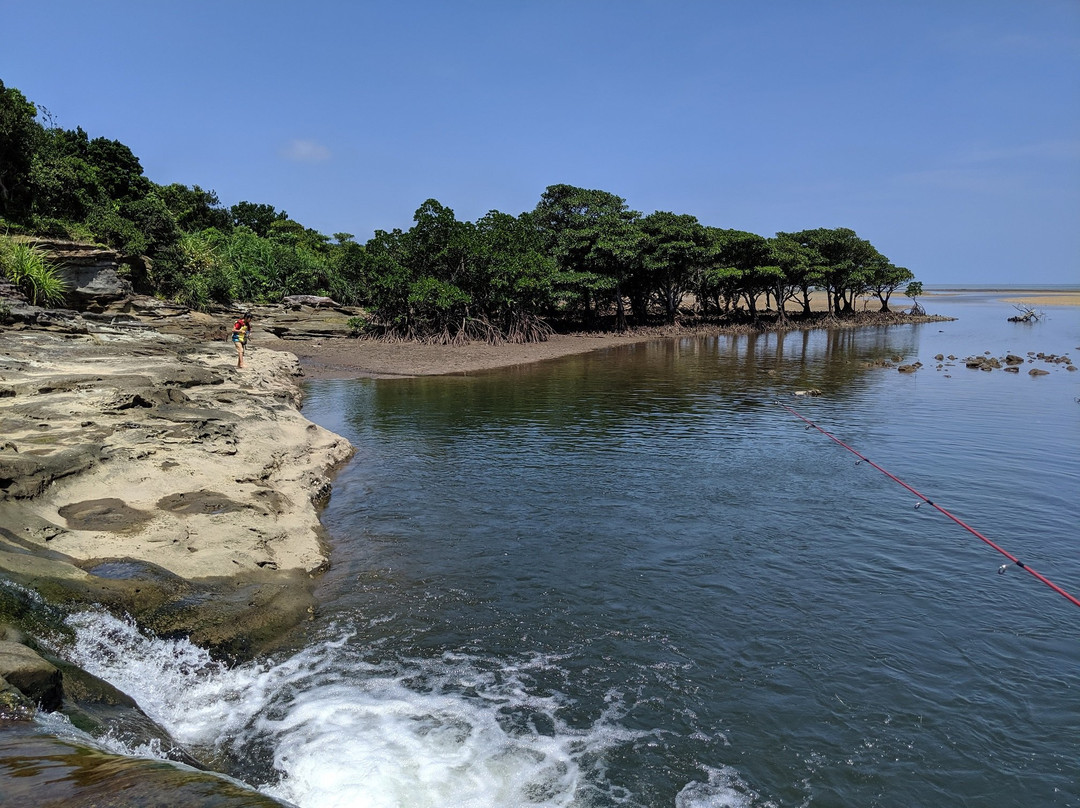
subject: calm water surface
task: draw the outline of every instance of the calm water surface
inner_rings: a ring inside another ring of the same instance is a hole
[[[302,806],[1080,806],[1080,610],[1014,565],[997,574],[1006,559],[900,487],[773,403],[786,402],[1074,594],[1080,595],[1077,501],[1080,485],[1080,374],[1037,361],[1015,375],[966,369],[967,355],[1042,352],[1080,356],[1080,310],[1053,306],[1042,324],[1010,325],[1011,306],[971,296],[934,300],[931,310],[960,318],[954,322],[866,330],[692,339],[646,343],[503,371],[463,377],[310,383],[305,414],[354,442],[358,455],[338,476],[326,516],[335,564],[319,586],[321,606],[307,645],[291,656],[232,671],[217,669],[189,647],[180,663],[131,632],[122,666],[99,665],[184,742],[214,750],[231,774]],[[116,640],[123,628],[84,619],[85,662],[106,632]],[[913,376],[864,364],[894,357],[925,364]],[[1048,367],[1051,375],[1033,379],[1029,367]],[[959,356],[938,370],[935,354]],[[813,387],[821,397],[793,396]]]

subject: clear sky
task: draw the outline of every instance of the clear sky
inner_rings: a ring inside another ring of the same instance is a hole
[[[150,180],[213,188],[226,206],[243,200],[268,203],[322,233],[348,232],[365,242],[376,229],[408,228],[420,203],[433,197],[470,222],[493,209],[514,214],[533,208],[547,185],[564,183],[615,192],[641,213],[663,210],[693,214],[705,224],[769,234],[815,227],[850,227],[925,283],[1080,283],[1080,0],[398,0],[394,2],[186,0],[0,0],[0,79],[50,111],[58,125],[121,141],[133,149]]]

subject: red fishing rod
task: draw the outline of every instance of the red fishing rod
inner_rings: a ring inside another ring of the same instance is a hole
[[[839,445],[882,473],[909,491],[922,501],[915,506],[917,508],[924,502],[938,511],[1020,567],[1075,605],[1080,607],[1080,599],[1075,597],[1023,562],[991,540],[893,474],[867,458],[859,452],[789,406],[777,400],[776,403],[807,424],[823,434]],[[998,573],[1003,573],[1006,568],[1003,564]]]

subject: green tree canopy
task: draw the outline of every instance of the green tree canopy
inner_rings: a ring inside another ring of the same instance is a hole
[[[810,314],[810,292],[825,289],[832,313],[850,312],[858,295],[875,294],[886,312],[891,294],[914,278],[849,228],[818,228],[766,236],[701,224],[694,216],[664,210],[644,217],[613,192],[561,184],[547,186],[534,209],[517,216],[491,211],[474,223],[458,220],[452,209],[430,198],[417,209],[409,230],[378,231],[363,245],[347,232],[323,235],[269,204],[242,201],[226,209],[214,191],[178,183],[159,185],[146,178],[137,155],[120,141],[54,126],[48,113],[0,81],[0,216],[6,229],[104,242],[122,252],[149,255],[148,269],[131,277],[137,289],[202,307],[237,299],[268,303],[296,293],[326,295],[367,308],[369,327],[385,334],[433,339],[484,338],[543,339],[550,319],[595,327],[599,317],[612,317],[619,330],[627,326],[626,302],[639,325],[659,316],[674,321],[687,294],[694,292],[703,313],[743,311],[757,318],[760,298],[776,301],[777,317],[787,318],[786,304],[801,297],[804,313]]]
[[[28,212],[31,202],[30,174],[34,156],[39,146],[41,127],[36,121],[37,108],[16,88],[7,88],[0,80],[0,215],[20,219]]]
[[[642,264],[642,286],[661,303],[667,320],[673,323],[684,296],[695,286],[698,276],[708,265],[711,252],[707,232],[694,216],[662,211],[657,211],[641,219],[640,226],[643,238],[641,246]],[[644,321],[643,314],[637,312],[640,302],[634,308],[639,321]]]
[[[235,223],[230,210],[222,206],[216,193],[212,190],[205,190],[196,185],[189,187],[176,182],[166,186],[157,186],[156,195],[163,201],[182,231],[192,233],[211,228],[224,232],[230,231]]]
[[[772,257],[768,240],[760,235],[744,231],[714,228],[712,232],[711,262],[707,274],[711,283],[719,288],[727,299],[745,298],[750,316],[757,316],[757,298],[775,283],[776,268],[772,263]]]
[[[234,225],[248,228],[258,236],[267,237],[274,222],[288,218],[286,211],[278,211],[271,205],[263,203],[254,203],[246,201],[241,201],[229,209],[232,216]]]
[[[552,185],[546,189],[533,213],[534,220],[544,235],[547,247],[563,271],[562,279],[566,286],[565,292],[581,301],[588,320],[592,318],[594,302],[614,299],[617,309],[617,328],[625,328],[625,312],[623,306],[623,287],[633,271],[640,252],[641,233],[636,225],[641,214],[630,210],[622,198],[605,191],[584,189],[568,185]]]

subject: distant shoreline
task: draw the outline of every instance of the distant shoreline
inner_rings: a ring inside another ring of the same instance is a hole
[[[1072,286],[1016,287],[942,287],[925,288],[923,298],[940,298],[959,295],[983,295],[995,298],[1005,303],[1038,307],[1053,306],[1080,306],[1080,287]]]
[[[1066,294],[1080,294],[1080,285],[1043,285],[1039,286],[1023,285],[1018,286],[1002,285],[990,285],[986,286],[972,285],[929,285],[924,287],[923,296],[947,293],[969,293],[992,294],[998,293],[1009,294],[1049,294],[1053,295]]]

